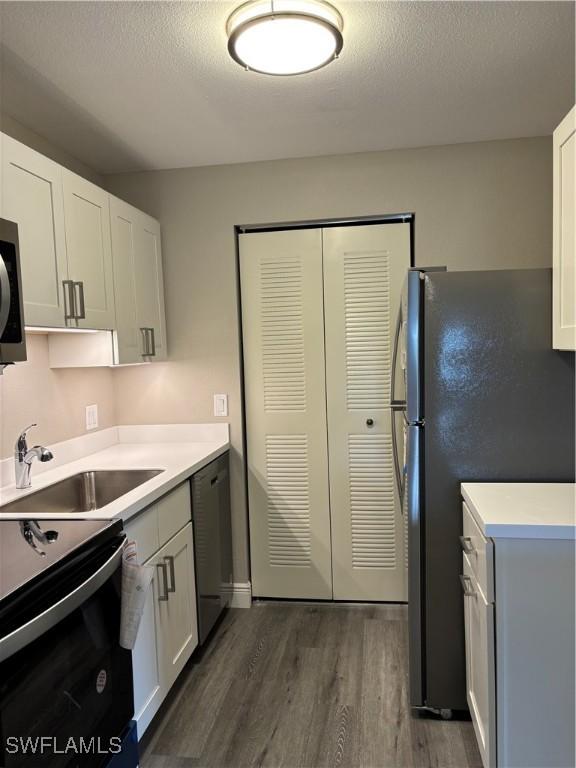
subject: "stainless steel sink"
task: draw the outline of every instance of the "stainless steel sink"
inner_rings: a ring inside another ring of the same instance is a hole
[[[101,470],[79,473],[27,496],[0,507],[0,512],[4,514],[24,514],[33,518],[37,513],[58,515],[65,513],[74,513],[79,514],[98,510],[164,471],[159,469],[150,470]]]

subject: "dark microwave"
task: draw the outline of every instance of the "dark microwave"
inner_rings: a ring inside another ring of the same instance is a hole
[[[26,349],[22,292],[22,285],[19,255],[18,226],[14,223],[0,218],[0,366],[10,363],[26,361]]]

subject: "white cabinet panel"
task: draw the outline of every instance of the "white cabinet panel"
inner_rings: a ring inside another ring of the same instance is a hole
[[[494,602],[494,581],[493,542],[485,538],[465,502],[463,502],[463,536],[461,543],[479,586],[487,602]]]
[[[165,359],[167,355],[162,258],[161,249],[160,226],[156,220],[138,211],[135,235],[136,241],[136,269],[135,274],[137,317],[137,324],[143,335],[147,334],[148,347],[144,351],[145,360],[158,361]]]
[[[114,285],[116,301],[116,362],[121,364],[147,361],[152,362],[162,360],[167,357],[163,284],[163,271],[161,254],[160,227],[158,222],[127,203],[111,196],[110,207],[112,249],[114,268]]]
[[[2,176],[0,195],[2,217],[18,223],[23,289],[25,325],[66,327],[66,307],[63,283],[68,277],[68,269],[64,228],[61,167],[42,155],[7,136],[1,134]]]
[[[137,548],[138,561],[141,563],[151,558],[164,541],[159,539],[158,514],[158,509],[156,505],[153,505],[125,523],[124,527],[129,541],[131,540],[135,541]]]
[[[135,718],[138,722],[138,734],[142,736],[183,667],[198,644],[196,597],[190,491],[189,483],[185,482],[142,513],[124,524],[128,540],[136,540],[139,562],[153,567],[154,575],[148,591],[143,615],[132,654],[134,683]],[[169,538],[172,532],[178,529],[179,533]]]
[[[474,552],[463,554],[463,576],[466,658],[467,698],[484,767],[562,768],[575,765],[575,659],[574,650],[576,638],[575,599],[575,563],[574,540],[523,538],[496,537],[484,543],[491,548],[490,559],[474,558]],[[464,531],[479,550],[469,510],[464,508]],[[478,581],[493,569],[493,604],[485,596],[489,591],[490,576],[484,586]]]
[[[483,763],[484,768],[496,768],[496,728],[495,669],[494,606],[486,601],[480,589],[472,567],[465,553],[463,557],[464,563],[463,574],[466,592],[464,603],[467,680],[467,699]]]
[[[576,230],[575,226],[576,210],[576,196],[575,192],[576,174],[576,107],[574,107],[554,132],[553,141],[553,348],[576,351]]]
[[[115,363],[128,364],[142,361],[142,346],[137,320],[135,273],[136,269],[136,209],[116,198],[110,197],[111,238],[114,273],[114,284],[116,311]]]
[[[159,622],[162,639],[163,673],[165,685],[170,688],[198,643],[198,634],[196,608],[192,523],[191,522],[159,551],[155,561],[162,571],[158,574],[161,596],[168,599],[159,599]]]
[[[161,545],[167,541],[179,531],[187,524],[191,522],[191,495],[189,482],[184,482],[169,494],[160,499],[157,504],[159,539]]]
[[[99,329],[113,329],[115,325],[115,310],[112,257],[110,235],[109,196],[107,192],[73,173],[63,169],[63,186],[66,240],[70,278],[74,281],[77,321],[79,327]]]
[[[155,558],[146,563],[154,568],[154,576],[148,590],[145,606],[134,649],[132,653],[134,688],[134,717],[138,724],[138,733],[140,738],[160,706],[167,691],[162,676],[162,648],[159,627],[159,602],[158,581],[159,575],[154,565]]]

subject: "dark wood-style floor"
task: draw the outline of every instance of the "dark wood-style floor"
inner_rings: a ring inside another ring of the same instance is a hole
[[[198,663],[194,660],[183,673],[176,690],[147,733],[141,768],[246,768],[252,766],[296,768],[318,768],[326,766],[373,768],[437,767],[442,768],[482,768],[471,723],[412,716],[407,701],[407,627],[405,606],[359,606],[275,604],[256,604],[251,610],[230,610]]]

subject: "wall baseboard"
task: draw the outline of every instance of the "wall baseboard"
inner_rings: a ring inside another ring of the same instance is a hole
[[[232,583],[226,586],[226,590],[230,596],[230,608],[250,608],[252,601],[251,582],[247,582],[245,583]]]

